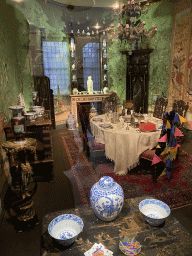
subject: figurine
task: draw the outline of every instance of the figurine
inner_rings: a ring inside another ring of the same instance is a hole
[[[92,77],[90,76],[88,76],[87,85],[87,89],[89,94],[93,94],[93,84]]]

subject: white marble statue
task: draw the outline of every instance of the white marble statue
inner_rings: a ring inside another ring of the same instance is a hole
[[[92,77],[90,76],[88,76],[87,85],[87,90],[89,94],[93,94],[93,84]]]

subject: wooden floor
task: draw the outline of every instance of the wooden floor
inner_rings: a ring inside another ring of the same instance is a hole
[[[37,190],[34,197],[34,201],[36,210],[39,220],[39,225],[32,230],[28,232],[20,233],[16,233],[16,232],[13,226],[9,221],[9,216],[5,213],[4,219],[0,228],[0,255],[5,256],[36,256],[40,255],[41,226],[42,220],[44,215],[49,212],[72,208],[75,207],[75,199],[73,193],[72,186],[70,180],[65,176],[64,172],[68,170],[69,167],[66,160],[66,157],[62,149],[60,140],[60,136],[68,134],[73,132],[66,130],[65,125],[61,125],[51,132],[53,145],[54,167],[54,179],[52,183],[44,182],[39,182]],[[172,209],[172,213],[186,228],[192,235],[192,205],[190,205],[179,209],[173,210]],[[192,151],[191,146],[191,141],[186,141],[183,146],[188,152]]]

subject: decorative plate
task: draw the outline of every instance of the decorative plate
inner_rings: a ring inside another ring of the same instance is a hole
[[[134,239],[130,239],[126,237],[124,239],[119,242],[119,249],[126,255],[135,255],[139,254],[141,250],[141,246],[139,242],[138,242],[133,238]]]
[[[155,130],[144,131],[140,129],[141,132],[154,132],[159,131],[157,129]]]
[[[106,129],[110,128],[108,129],[113,129],[113,126],[110,124],[100,124],[101,129],[102,128]]]
[[[103,119],[101,118],[93,118],[92,121],[97,122],[103,122]]]

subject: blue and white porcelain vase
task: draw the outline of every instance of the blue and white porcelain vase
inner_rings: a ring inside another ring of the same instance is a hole
[[[122,188],[119,184],[114,181],[114,179],[108,176],[103,176],[97,183],[92,186],[90,193],[90,200],[92,208],[96,216],[100,219],[104,221],[111,221],[115,219],[118,216],[122,209],[124,201],[124,193]]]
[[[76,120],[73,114],[70,112],[69,116],[68,114],[67,124],[68,130],[75,130],[76,124]]]

